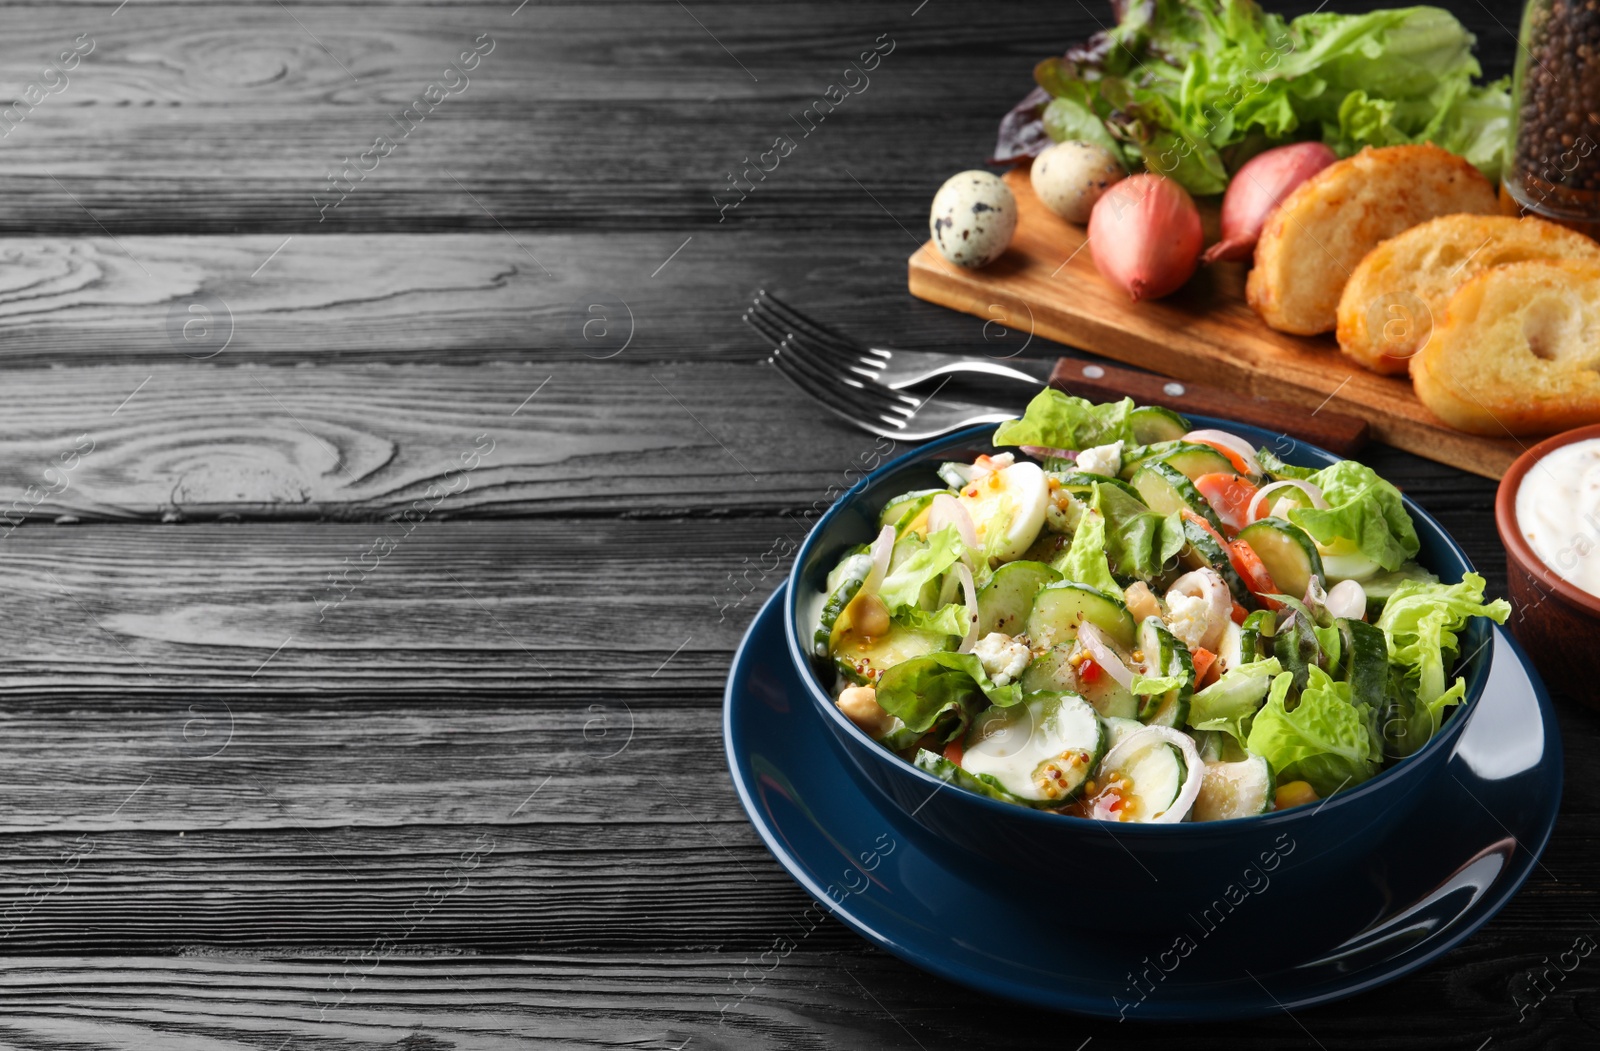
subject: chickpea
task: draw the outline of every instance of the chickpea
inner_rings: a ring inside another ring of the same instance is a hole
[[[894,718],[877,703],[874,688],[869,686],[851,686],[842,692],[836,703],[842,712],[864,732],[876,739],[886,735],[892,727]]]
[[[852,613],[852,626],[858,633],[870,637],[878,636],[888,632],[890,625],[890,614],[884,602],[875,595],[864,595],[856,600],[855,609]]]

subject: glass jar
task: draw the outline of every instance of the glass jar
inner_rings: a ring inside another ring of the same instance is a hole
[[[1595,236],[1600,235],[1600,0],[1529,0],[1523,18],[1514,77],[1510,159],[1503,178],[1503,194],[1512,212],[1531,213]]]

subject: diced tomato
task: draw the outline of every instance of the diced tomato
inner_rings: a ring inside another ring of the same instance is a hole
[[[1105,671],[1091,658],[1085,658],[1078,666],[1077,670],[1079,678],[1086,684],[1091,684],[1099,680]]]
[[[1232,606],[1232,610],[1230,616],[1234,623],[1242,625],[1250,613],[1241,605],[1235,601]]]
[[[947,744],[942,751],[945,759],[959,766],[964,758],[964,738],[958,737]]]
[[[1202,439],[1185,439],[1210,447],[1226,456],[1239,475],[1246,475],[1250,474],[1248,466],[1243,459],[1237,452],[1217,443]]]
[[[1227,528],[1236,532],[1250,523],[1249,507],[1258,489],[1240,476],[1218,472],[1201,476],[1194,481],[1196,488],[1212,507]]]
[[[1207,683],[1210,672],[1214,670],[1216,663],[1216,654],[1202,647],[1194,647],[1191,652],[1196,678],[1196,686],[1202,686]]]
[[[1233,566],[1243,579],[1247,587],[1269,608],[1274,610],[1283,608],[1282,604],[1267,596],[1280,593],[1279,589],[1270,576],[1260,559],[1247,543],[1235,540],[1228,548]]]
[[[1180,513],[1184,519],[1197,525],[1203,529],[1222,547],[1226,549],[1229,543],[1205,518],[1197,513],[1185,508]]]

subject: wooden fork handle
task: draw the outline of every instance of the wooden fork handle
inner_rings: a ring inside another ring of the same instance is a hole
[[[1180,412],[1224,417],[1286,434],[1346,457],[1358,452],[1367,442],[1370,428],[1365,420],[1325,410],[1311,411],[1295,405],[1259,398],[1252,398],[1202,384],[1176,380],[1095,361],[1061,358],[1055,363],[1048,384],[1067,393],[1099,401],[1131,397],[1140,404],[1159,405]]]

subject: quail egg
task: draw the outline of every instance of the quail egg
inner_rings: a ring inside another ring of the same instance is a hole
[[[984,170],[969,170],[954,175],[945,182],[933,198],[929,224],[932,237],[941,254],[954,265],[971,268],[986,266],[1001,257],[1011,240],[1017,223],[1017,207],[1013,194],[1000,177]]]
[[[1036,157],[1031,168],[1031,184],[1036,194],[1051,211],[1073,223],[1087,223],[1095,205],[1108,188],[1126,176],[1123,166],[1109,151],[1099,145],[1071,140],[1053,144]]]

